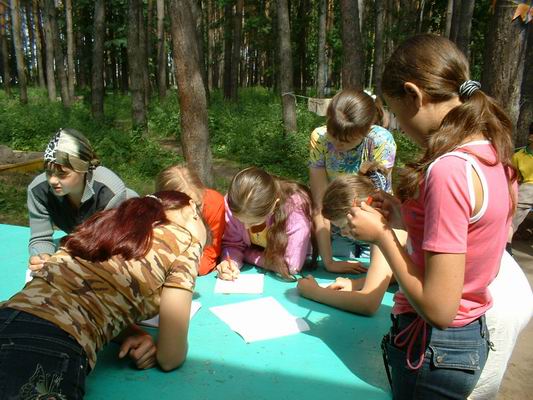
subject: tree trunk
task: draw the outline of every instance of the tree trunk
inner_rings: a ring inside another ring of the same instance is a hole
[[[128,55],[129,77],[129,86],[131,94],[132,104],[132,122],[135,129],[140,128],[145,130],[147,121],[146,116],[144,73],[141,45],[140,41],[141,37],[140,30],[145,28],[140,25],[142,10],[142,0],[129,0],[128,15],[128,44],[127,49]]]
[[[498,0],[493,14],[489,23],[485,41],[486,44],[482,77],[482,87],[484,91],[499,101],[508,113],[514,126],[516,126],[519,111],[520,87],[524,66],[525,44],[525,33],[522,20],[518,18],[512,21],[515,8],[510,6],[507,0]]]
[[[56,9],[55,7],[54,0],[44,0],[45,7],[44,10],[46,18],[49,22],[51,30],[53,48],[53,52],[55,57],[55,66],[57,71],[60,84],[60,88],[61,98],[64,106],[69,107],[71,103],[71,100],[69,94],[67,76],[65,69],[64,57],[59,34],[57,23]]]
[[[325,89],[327,77],[326,43],[326,29],[327,7],[327,0],[320,0],[319,22],[318,33],[318,53],[317,90],[317,94],[318,98],[323,98],[325,95]]]
[[[204,46],[204,37],[203,16],[201,0],[195,0],[190,3],[192,7],[191,11],[194,19],[196,28],[195,32],[197,36],[196,42],[198,46],[198,50],[199,60],[201,71],[207,98],[209,101],[209,94],[207,80],[207,73],[205,57]]]
[[[445,21],[445,29],[444,36],[450,39],[451,39],[451,34],[452,18],[454,6],[454,0],[448,0]]]
[[[330,91],[335,79],[334,78],[334,70],[333,66],[334,50],[332,45],[326,42],[327,73],[327,77],[325,91],[326,96],[330,96]],[[332,31],[335,20],[334,9],[334,4],[333,0],[327,0],[327,7],[326,32],[326,39],[331,31]]]
[[[469,59],[470,53],[470,36],[471,32],[472,20],[474,8],[474,0],[461,0],[460,24],[455,41],[460,50],[464,53],[468,60]]]
[[[167,57],[165,45],[164,19],[165,13],[165,4],[164,0],[158,0],[156,5],[157,9],[157,73],[158,91],[160,99],[164,99],[166,96],[167,82],[166,71]]]
[[[95,0],[94,17],[94,40],[92,54],[91,109],[93,117],[100,120],[104,114],[104,80],[103,73],[104,51],[105,29],[105,0]]]
[[[51,22],[49,17],[46,11],[46,4],[43,4],[43,10],[42,10],[45,38],[46,66],[46,77],[48,93],[49,100],[55,102],[57,99],[57,94],[55,78],[54,59],[54,53],[53,36]]]
[[[6,26],[6,17],[8,10],[7,6],[4,9],[4,5],[0,3],[0,51],[2,56],[3,78],[4,90],[9,97],[11,94],[11,90],[10,86],[11,80],[9,62],[9,54],[7,40],[6,35],[7,31]]]
[[[380,97],[382,93],[381,87],[383,68],[383,60],[384,26],[385,21],[384,16],[384,0],[375,0],[375,9],[376,17],[375,30],[374,53],[374,60],[373,71],[375,94]]]
[[[232,1],[226,1],[224,8],[224,62],[223,85],[223,93],[225,99],[231,99],[231,81],[232,67],[231,63],[232,59],[232,27],[233,3]]]
[[[533,74],[530,66],[533,66],[533,25],[531,22],[526,25],[527,35],[527,44],[522,77],[521,91],[520,110],[517,126],[516,139],[516,146],[524,146],[528,144],[528,136],[530,132],[530,127],[533,123]]]
[[[125,46],[121,46],[120,51],[121,55],[120,60],[121,58],[121,74],[120,87],[122,92],[125,93],[129,90],[129,73],[128,56],[127,47]]]
[[[238,101],[239,70],[241,54],[242,30],[242,26],[243,10],[244,0],[236,0],[235,14],[233,18],[233,42],[232,47],[231,70],[230,93],[230,99],[235,102]]]
[[[457,39],[460,27],[461,21],[461,11],[462,1],[464,0],[453,0],[453,7],[451,21],[450,35],[449,39],[456,43],[457,43]]]
[[[341,0],[342,32],[343,53],[342,62],[342,85],[343,89],[351,89],[362,90],[362,47],[358,14],[359,16],[357,0]]]
[[[13,41],[15,50],[18,80],[20,87],[20,102],[23,104],[27,104],[28,100],[27,93],[27,79],[26,75],[22,42],[21,27],[20,5],[19,0],[11,0],[12,26]]]
[[[36,48],[36,61],[38,73],[39,86],[44,88],[46,86],[44,70],[43,64],[42,37],[42,32],[40,14],[37,0],[32,0],[32,11],[34,24]]]
[[[74,100],[74,92],[76,77],[75,72],[74,55],[75,51],[74,46],[73,20],[72,15],[72,0],[65,0],[66,22],[67,51],[68,81],[68,90],[70,98]]]
[[[28,66],[28,77],[30,82],[33,81],[35,74],[36,69],[35,46],[35,28],[36,26],[35,21],[32,21],[31,2],[26,2],[25,6],[26,26],[28,34],[29,59]]]
[[[297,67],[295,68],[296,74],[296,80],[295,85],[298,92],[304,94],[306,93],[308,77],[307,72],[307,56],[306,52],[307,48],[308,30],[310,5],[308,0],[299,0],[297,20],[298,24],[296,25],[297,29],[295,33],[296,51],[296,57]]]
[[[212,172],[212,160],[209,139],[207,105],[206,92],[203,79],[197,41],[196,26],[192,13],[192,7],[191,2],[197,0],[170,0],[169,5],[173,50],[173,56],[179,93],[180,116],[181,122],[181,142],[185,158],[190,168],[196,171],[204,184],[209,186],[213,183]]]
[[[214,89],[213,81],[214,73],[215,39],[215,30],[212,26],[213,21],[215,16],[214,13],[214,0],[207,0],[206,11],[207,17],[206,15],[207,23],[206,22],[207,30],[207,61],[206,65],[207,79],[207,87],[210,92]]]
[[[138,20],[138,28],[139,44],[138,51],[139,63],[142,70],[142,75],[143,91],[145,107],[146,109],[148,107],[151,90],[148,69],[147,36],[147,27],[146,20],[143,9],[144,5],[142,0],[139,7]]]
[[[296,100],[294,96],[293,79],[292,53],[289,14],[287,0],[277,0],[279,48],[280,84],[283,112],[284,133],[292,133],[297,131],[296,108]]]

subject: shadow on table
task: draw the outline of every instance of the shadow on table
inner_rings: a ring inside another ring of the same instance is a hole
[[[386,391],[391,391],[384,368],[381,347],[381,340],[390,327],[390,319],[391,307],[382,304],[377,313],[373,317],[368,317],[347,312],[309,300],[298,295],[296,288],[292,288],[285,291],[286,298],[303,308],[307,308],[309,311],[305,318],[311,329],[303,333],[320,339],[328,346],[353,374],[368,384]]]
[[[181,398],[199,400],[251,399],[256,400],[294,400],[298,399],[313,400],[322,400],[332,396],[339,398],[352,398],[370,400],[381,400],[390,399],[390,393],[377,388],[361,384],[309,377],[302,374],[303,366],[295,366],[297,374],[293,375],[281,373],[274,368],[260,370],[230,363],[216,362],[210,360],[189,358],[180,369],[167,373],[154,369],[143,371],[132,369],[128,362],[116,360],[117,345],[112,345],[99,354],[99,363],[86,382],[86,400],[113,398],[115,400],[149,399],[156,398],[160,400]]]

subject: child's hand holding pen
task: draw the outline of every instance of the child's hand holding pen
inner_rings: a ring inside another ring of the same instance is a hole
[[[237,279],[240,273],[237,263],[230,258],[227,254],[225,260],[219,263],[216,267],[218,278],[225,280],[233,280]]]

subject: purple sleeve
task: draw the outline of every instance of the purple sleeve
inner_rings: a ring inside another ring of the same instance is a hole
[[[257,248],[252,247],[245,249],[244,256],[244,262],[248,264],[255,265],[261,267],[263,267],[264,263],[264,251],[261,250]]]
[[[226,196],[224,197],[225,211],[225,219],[226,225],[222,240],[222,244],[221,259],[223,260],[229,256],[231,260],[235,261],[241,269],[243,262],[244,253],[250,246],[249,239],[244,225],[232,215],[231,211],[228,206]]]
[[[292,275],[300,272],[303,266],[307,256],[311,235],[311,230],[312,226],[311,221],[307,215],[302,210],[298,201],[289,213],[286,226],[288,241],[285,255],[285,259],[289,267],[289,271]]]

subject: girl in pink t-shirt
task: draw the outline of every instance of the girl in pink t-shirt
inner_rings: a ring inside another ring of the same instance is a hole
[[[391,267],[400,287],[393,310],[393,325],[383,344],[391,372],[394,399],[429,398],[466,398],[474,387],[485,364],[490,343],[484,317],[492,302],[488,287],[498,272],[515,203],[514,172],[510,166],[512,153],[511,122],[496,102],[480,90],[480,83],[469,80],[469,68],[464,56],[450,40],[426,33],[410,38],[396,49],[385,68],[382,87],[385,99],[405,132],[426,151],[421,159],[408,165],[397,190],[400,200],[384,195],[379,196],[372,206],[381,208],[381,213],[366,204],[353,208],[349,217],[352,236],[378,245]],[[399,223],[408,231],[408,243],[404,250],[391,228]]]

